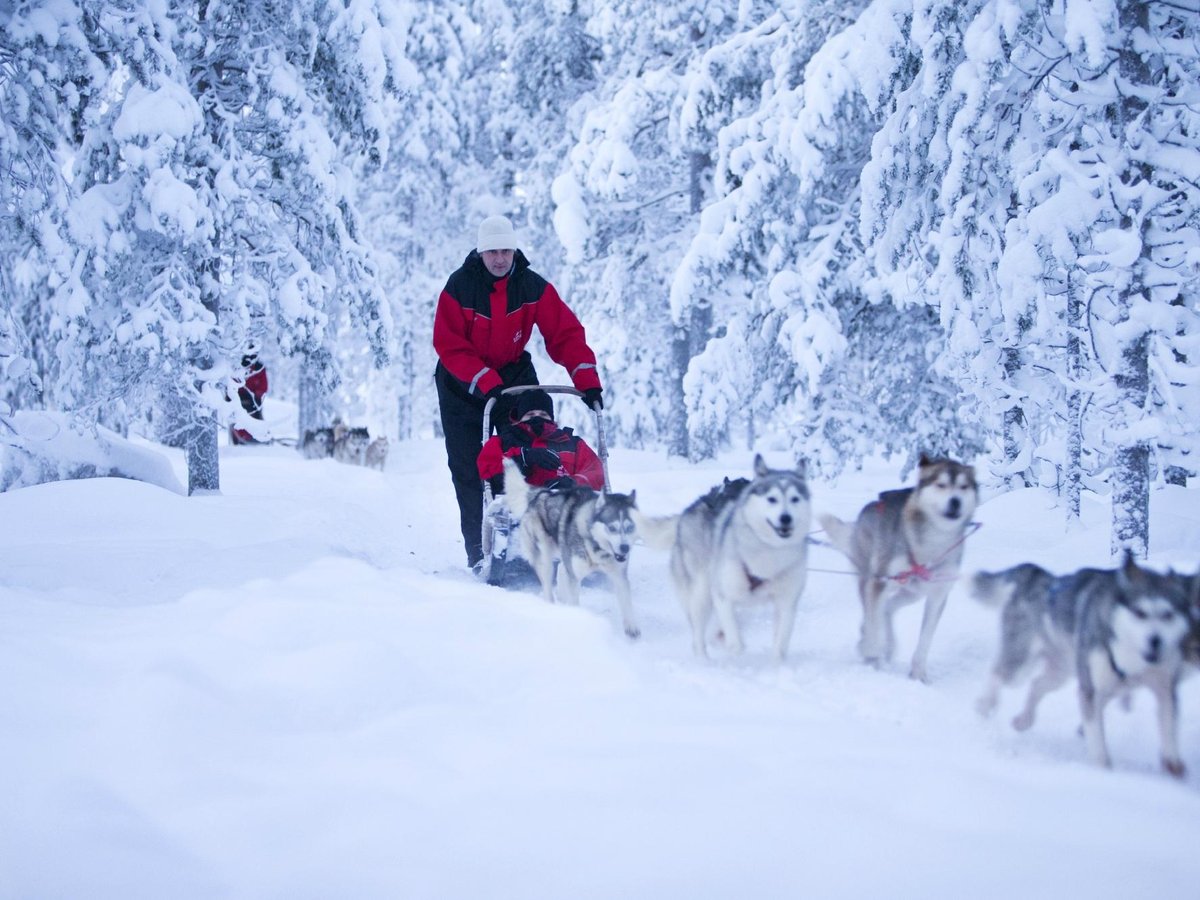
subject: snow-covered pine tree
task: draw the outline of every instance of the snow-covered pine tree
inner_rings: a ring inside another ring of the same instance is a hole
[[[968,373],[962,387],[991,412],[1009,458],[1007,474],[1044,456],[1113,467],[1114,544],[1131,544],[1144,553],[1150,452],[1168,421],[1181,427],[1169,440],[1192,448],[1195,425],[1175,418],[1175,409],[1192,407],[1195,384],[1181,366],[1196,326],[1182,302],[1197,273],[1186,264],[1186,237],[1196,220],[1195,186],[1185,173],[1196,157],[1195,111],[1178,99],[1195,90],[1195,12],[1166,3],[1099,5],[1077,2],[933,3],[913,7],[911,45],[921,49],[918,67],[877,142],[865,189],[867,233],[879,272],[915,285],[939,304],[949,339],[948,364]],[[1067,373],[1055,355],[1065,346],[1071,356]],[[1069,424],[1065,451],[1054,432]],[[1080,479],[1068,471],[1067,488]]]
[[[340,7],[300,2],[251,6],[213,1],[150,6],[113,1],[84,7],[40,4],[16,10],[10,32],[54,45],[85,48],[85,65],[59,65],[46,75],[49,87],[78,104],[65,103],[57,126],[68,141],[76,196],[59,216],[47,256],[53,293],[44,331],[57,352],[48,355],[47,401],[123,429],[136,419],[149,419],[165,439],[177,434],[188,448],[190,489],[217,487],[215,416],[233,390],[232,365],[251,338],[267,336],[286,351],[332,360],[335,332],[325,327],[333,315],[349,318],[382,362],[386,353],[388,314],[380,299],[370,249],[358,238],[352,179],[344,159],[383,152],[378,102],[402,56],[379,21],[381,5],[365,0]],[[332,364],[321,366],[314,381],[326,389],[334,377]]]
[[[693,427],[720,431],[732,410],[750,416],[755,439],[772,436],[802,452],[827,474],[866,454],[896,448],[911,458],[928,447],[950,450],[968,443],[948,380],[933,371],[935,359],[927,350],[940,334],[937,316],[914,304],[910,293],[894,295],[871,274],[859,232],[860,174],[871,153],[872,140],[905,81],[906,37],[895,4],[875,3],[859,14],[859,6],[783,4],[778,11],[786,20],[771,34],[770,73],[759,98],[718,133],[717,198],[706,210],[682,273],[715,271],[719,293],[744,293],[725,336],[716,338],[693,364],[689,377],[697,392]]]
[[[785,3],[776,8],[759,3],[729,11],[737,27],[694,55],[684,78],[688,88],[679,115],[680,139],[695,181],[697,170],[713,165],[713,199],[699,215],[698,228],[670,282],[671,318],[682,334],[675,347],[676,377],[681,377],[687,425],[687,454],[692,459],[709,458],[729,442],[733,423],[747,424],[758,399],[759,377],[771,364],[767,345],[763,342],[758,312],[765,304],[765,260],[778,235],[774,228],[741,230],[735,223],[744,208],[773,200],[759,191],[764,182],[744,179],[748,155],[729,157],[730,143],[739,143],[739,122],[759,107],[777,72],[785,81],[797,74],[788,65],[786,45],[797,31],[801,3]]]
[[[1090,295],[1091,333],[1108,383],[1096,391],[1095,410],[1104,419],[1106,444],[1111,448],[1113,507],[1112,549],[1114,554],[1126,546],[1143,556],[1147,553],[1152,454],[1162,452],[1158,466],[1181,462],[1196,449],[1198,378],[1186,358],[1194,356],[1198,325],[1194,300],[1200,285],[1200,266],[1193,257],[1200,216],[1200,110],[1186,98],[1200,97],[1200,68],[1194,48],[1200,43],[1200,10],[1185,4],[1126,2],[1090,11],[1095,18],[1067,17],[1061,39],[1071,54],[1076,81],[1067,82],[1065,102],[1083,103],[1096,113],[1083,136],[1086,168],[1094,193],[1096,214],[1088,238],[1090,252],[1080,258],[1086,292]]]
[[[66,252],[54,261],[58,278],[49,330],[56,352],[49,399],[58,406],[122,431],[135,419],[155,409],[161,437],[187,449],[190,492],[219,488],[214,413],[214,346],[219,305],[213,273],[215,227],[210,172],[211,149],[202,130],[202,110],[191,95],[175,52],[174,22],[147,7],[99,3],[85,33],[97,56],[110,62],[106,83],[98,84],[85,113],[79,149],[73,160],[74,192],[60,235]]]
[[[470,249],[477,199],[491,192],[487,170],[475,156],[484,123],[469,65],[482,31],[467,18],[462,4],[439,1],[410,4],[404,52],[411,70],[410,88],[388,100],[389,152],[379,171],[360,182],[361,208],[374,245],[384,250],[381,277],[393,317],[393,361],[386,374],[391,384],[381,393],[393,405],[398,437],[408,439],[438,421],[432,375],[435,364],[431,332],[436,299],[446,279]]]
[[[46,339],[51,308],[46,301],[54,284],[51,262],[61,251],[57,230],[67,203],[68,185],[61,171],[78,139],[89,99],[107,80],[106,66],[91,50],[85,32],[90,26],[80,9],[65,10],[61,22],[42,14],[36,8],[0,5],[0,298],[0,401],[12,408],[38,408],[44,404],[43,385],[54,354]]]
[[[391,319],[371,249],[360,234],[352,165],[361,158],[378,163],[388,151],[381,103],[405,68],[402,46],[405,22],[392,3],[365,0],[334,6],[313,0],[250,5],[212,0],[189,9],[172,7],[182,22],[195,22],[188,41],[193,87],[208,114],[207,122],[218,156],[214,166],[221,195],[223,272],[227,303],[241,328],[222,328],[229,360],[239,358],[246,341],[267,337],[286,356],[301,357],[299,433],[328,424],[333,415],[328,399],[339,380],[338,362],[341,352],[360,355],[363,336],[377,366],[386,362]],[[352,343],[343,352],[338,346],[339,333]]]
[[[601,44],[601,83],[571,119],[573,144],[553,185],[557,236],[567,250],[567,279],[584,320],[606,323],[593,342],[613,398],[609,422],[634,447],[667,441],[669,453],[687,455],[687,422],[682,393],[682,374],[691,355],[687,331],[672,320],[666,290],[703,197],[708,175],[697,170],[680,141],[678,97],[688,83],[683,74],[700,53],[735,25],[735,3],[709,4],[703,11],[690,4],[627,0],[594,12],[590,28]],[[681,342],[685,351],[681,367],[671,354]],[[701,347],[708,336],[707,325],[694,331]]]

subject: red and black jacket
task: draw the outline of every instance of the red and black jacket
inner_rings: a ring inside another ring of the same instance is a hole
[[[442,365],[468,395],[481,397],[494,387],[505,385],[499,370],[520,360],[535,325],[542,334],[549,357],[567,370],[574,386],[580,391],[601,387],[594,354],[587,344],[584,328],[550,283],[531,269],[522,251],[515,251],[513,268],[508,275],[495,279],[487,270],[478,252],[473,249],[461,267],[452,273],[438,299],[433,328],[433,345]]]
[[[565,475],[569,476],[578,484],[599,490],[604,488],[603,463],[586,442],[574,434],[570,428],[549,427],[540,435],[536,434],[524,421],[506,427],[486,441],[477,459],[477,468],[482,479],[489,480],[503,474],[502,457],[518,458],[524,448],[547,448],[558,453],[560,465],[557,470],[533,467],[526,476],[526,482],[538,487]]]

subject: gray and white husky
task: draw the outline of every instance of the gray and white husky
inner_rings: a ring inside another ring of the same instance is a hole
[[[803,461],[793,470],[772,470],[758,454],[754,461],[754,479],[727,480],[676,516],[639,518],[639,531],[649,545],[671,550],[671,570],[675,587],[690,623],[696,656],[707,656],[706,629],[714,608],[729,651],[736,654],[744,648],[734,611],[736,604],[762,600],[775,604],[773,657],[782,662],[791,638],[798,602],[807,578],[807,536],[811,521],[810,497]]]
[[[1118,570],[1085,569],[1059,577],[1029,562],[998,572],[978,572],[972,580],[972,594],[985,604],[1001,606],[1001,636],[999,653],[986,690],[976,705],[985,716],[995,710],[1000,689],[1030,670],[1036,670],[1023,710],[1012,720],[1013,727],[1024,731],[1033,724],[1038,703],[1046,694],[1077,677],[1083,727],[1090,760],[1104,767],[1111,765],[1106,743],[1103,717],[1106,704],[1115,697],[1125,697],[1136,687],[1146,687],[1156,696],[1162,765],[1171,774],[1180,778],[1185,771],[1178,747],[1178,712],[1177,691],[1188,643],[1195,638],[1195,623],[1189,610],[1189,585],[1185,579],[1141,568],[1129,553]]]
[[[965,537],[978,500],[978,490],[973,467],[945,458],[934,459],[921,455],[916,487],[885,492],[861,510],[853,525],[825,513],[819,519],[831,542],[850,559],[856,571],[863,614],[859,650],[864,661],[876,666],[891,658],[894,650],[893,615],[898,608],[924,598],[925,603],[918,643],[911,661],[910,677],[927,682],[927,659],[934,634],[951,589],[960,572]]]
[[[557,584],[559,600],[574,605],[578,604],[581,579],[592,572],[600,572],[608,576],[618,601],[625,634],[632,639],[640,636],[633,612],[628,566],[636,529],[632,516],[636,508],[636,490],[628,494],[604,493],[579,485],[564,490],[533,487],[526,483],[515,463],[507,458],[503,461],[506,492],[511,513],[519,521],[525,552],[541,584],[544,598],[551,603],[555,600],[555,562],[559,562]]]

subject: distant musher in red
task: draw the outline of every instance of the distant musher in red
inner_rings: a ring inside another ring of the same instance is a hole
[[[499,396],[505,387],[540,383],[526,346],[536,325],[551,359],[566,369],[575,388],[583,393],[588,408],[602,408],[601,387],[595,355],[588,345],[583,326],[549,282],[531,269],[528,260],[520,249],[512,223],[504,216],[485,217],[478,229],[476,246],[457,270],[451,274],[438,299],[433,328],[433,344],[438,357],[435,378],[447,456],[458,505],[468,564],[473,567],[482,559],[481,537],[483,488],[476,463],[482,444],[483,411],[488,398],[497,398],[491,421],[499,426],[509,421],[511,402]]]
[[[263,420],[262,406],[264,397],[268,390],[268,376],[264,365],[259,358],[256,351],[252,346],[242,358],[241,363],[244,370],[243,383],[238,389],[238,397],[242,407],[252,418]],[[235,444],[254,443],[255,439],[247,430],[234,427],[231,431],[231,442]]]

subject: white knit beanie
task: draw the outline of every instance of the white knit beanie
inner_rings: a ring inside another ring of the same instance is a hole
[[[477,238],[477,249],[480,253],[490,250],[517,250],[517,244],[516,235],[510,219],[500,215],[486,217],[479,226]]]

